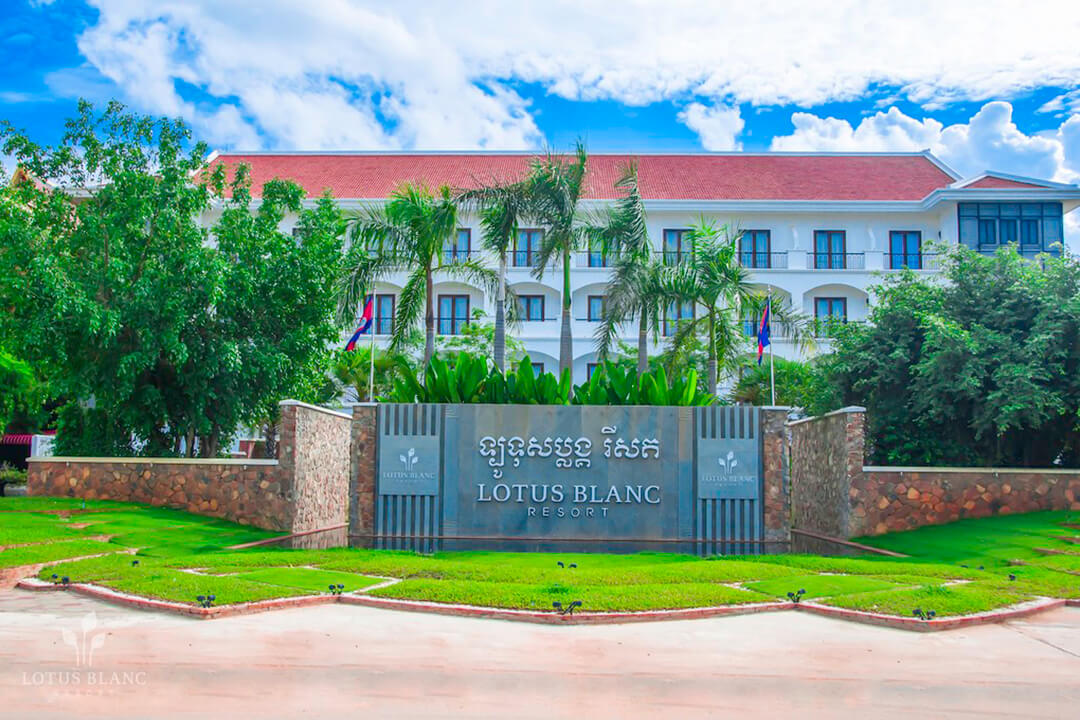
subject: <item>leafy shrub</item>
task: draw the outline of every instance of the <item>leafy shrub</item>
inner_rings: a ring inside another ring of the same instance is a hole
[[[452,364],[434,356],[424,371],[423,382],[406,362],[399,365],[399,376],[391,392],[381,399],[388,402],[463,403],[563,405],[572,403],[578,405],[711,405],[714,397],[697,389],[697,373],[693,371],[669,384],[663,368],[640,375],[635,371],[608,362],[597,368],[588,382],[575,387],[572,397],[570,375],[567,370],[558,378],[552,373],[535,374],[529,357],[525,355],[516,367],[504,374],[489,364],[486,358],[459,353]]]

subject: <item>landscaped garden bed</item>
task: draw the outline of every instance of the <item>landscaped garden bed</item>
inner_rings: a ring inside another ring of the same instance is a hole
[[[219,607],[322,595],[351,595],[390,600],[554,614],[573,605],[577,613],[624,613],[798,603],[912,619],[917,609],[926,617],[951,618],[1016,606],[1040,598],[1080,599],[1080,547],[1071,541],[1080,513],[1052,512],[969,521],[863,540],[911,556],[909,560],[871,556],[848,558],[790,555],[707,558],[663,553],[615,554],[452,552],[423,555],[410,552],[354,549],[308,550],[265,549],[229,550],[232,546],[272,537],[272,533],[174,510],[113,503],[65,518],[57,510],[83,509],[81,501],[56,502],[41,498],[0,499],[0,569],[45,565],[36,576],[45,583],[92,588],[189,606]],[[1066,554],[1043,555],[1042,548],[1052,548]]]

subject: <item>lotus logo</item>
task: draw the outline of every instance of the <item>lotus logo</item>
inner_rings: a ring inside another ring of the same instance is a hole
[[[419,461],[414,448],[410,448],[406,454],[399,455],[400,461],[407,472],[411,472]]]
[[[717,461],[723,470],[725,474],[730,474],[738,464],[733,451],[728,451],[726,458],[720,457]]]

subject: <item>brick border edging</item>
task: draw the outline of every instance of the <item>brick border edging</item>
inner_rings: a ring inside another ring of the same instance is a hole
[[[46,567],[62,563],[72,562],[115,554],[124,554],[131,555],[137,552],[137,548],[126,548],[122,549],[70,558],[62,558],[25,565],[13,566],[0,568],[0,590],[18,587],[23,580],[31,579]]]
[[[929,621],[833,607],[810,602],[794,603],[783,601],[684,609],[634,612],[584,613],[573,615],[561,615],[554,613],[380,598],[359,594],[299,596],[204,608],[184,603],[141,597],[86,583],[75,583],[65,586],[25,577],[15,587],[32,591],[72,591],[91,598],[140,610],[164,611],[199,619],[211,619],[285,609],[340,603],[381,609],[553,625],[591,625],[698,619],[794,610],[800,610],[827,617],[907,631],[932,632],[999,623],[1063,607],[1080,607],[1080,599],[1071,600],[1044,598],[1000,609],[969,615],[935,619]]]
[[[998,623],[1020,618],[1066,606],[1069,601],[1053,598],[1041,598],[1036,600],[1021,603],[1003,608],[968,615],[938,618],[927,621],[912,617],[896,616],[829,606],[811,602],[801,602],[794,608],[818,615],[867,624],[918,632],[931,632]]]
[[[273,599],[205,608],[190,604],[132,595],[89,583],[72,583],[66,586],[50,583],[33,578],[26,578],[15,586],[21,589],[35,591],[59,591],[68,590],[91,598],[140,610],[164,611],[200,619],[210,619],[263,612],[274,610],[303,607],[337,602],[340,596],[330,595],[307,595]]]
[[[561,615],[554,612],[533,611],[373,597],[361,594],[341,595],[341,603],[384,609],[486,619],[493,619],[541,624],[564,625],[620,624],[656,621],[701,619],[713,617],[752,614],[792,609],[793,604],[789,602],[769,602],[699,608],[629,612],[580,613],[571,615]]]

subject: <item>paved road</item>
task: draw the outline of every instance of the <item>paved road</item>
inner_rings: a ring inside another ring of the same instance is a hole
[[[553,627],[407,613],[350,606],[326,606],[207,621],[122,609],[65,593],[31,593],[19,590],[0,592],[0,718],[283,717],[405,717],[536,718],[727,717],[750,712],[756,717],[903,717],[1080,718],[1080,609],[1064,609],[1009,624],[925,635],[859,625],[797,613],[613,626]],[[89,665],[76,666],[76,646],[94,651]]]

